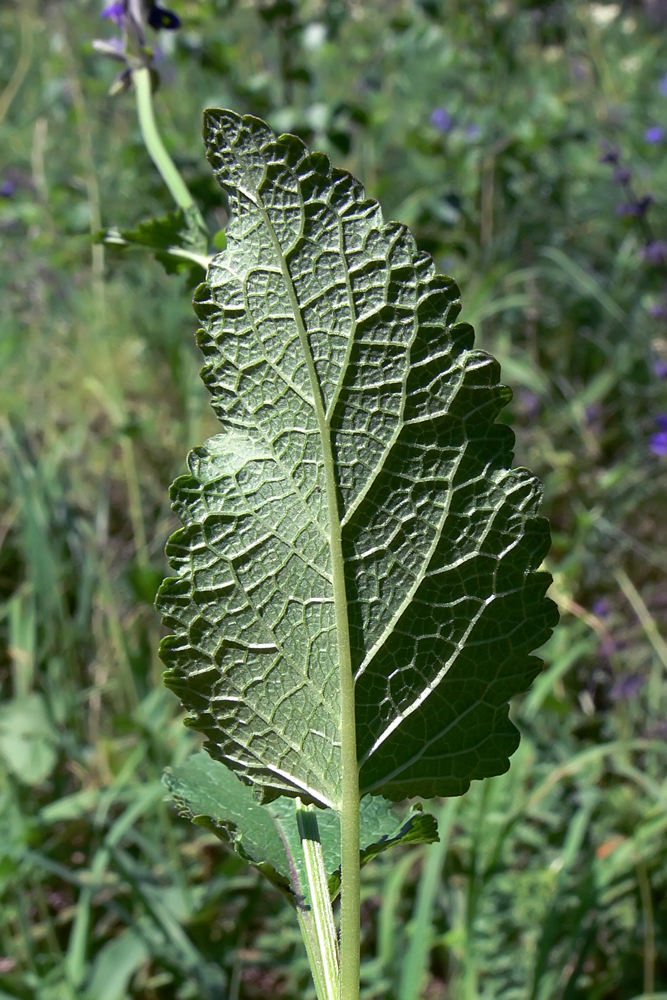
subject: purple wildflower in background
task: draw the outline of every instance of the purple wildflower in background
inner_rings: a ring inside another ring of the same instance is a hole
[[[598,403],[588,405],[585,409],[585,414],[586,424],[591,425],[597,423],[601,419],[603,412],[602,406]]]
[[[667,305],[663,303],[653,303],[649,308],[649,314],[654,318],[663,320],[667,319]]]
[[[660,83],[658,88],[660,93],[663,97],[667,97],[667,74],[665,74]]]
[[[658,144],[664,141],[666,133],[664,128],[660,126],[653,126],[645,132],[645,140],[649,143],[654,144]]]
[[[447,112],[446,108],[438,107],[431,113],[431,123],[435,128],[444,133],[450,131],[454,124],[454,118]]]
[[[667,415],[659,415],[656,419],[656,423],[660,427],[660,431],[652,436],[650,440],[650,447],[653,453],[661,457],[667,457]]]
[[[629,168],[620,166],[615,169],[613,176],[614,182],[618,184],[625,185],[629,183],[632,177],[632,170]]]
[[[667,380],[667,361],[659,359],[654,363],[653,369],[655,375],[659,378]]]
[[[520,407],[528,418],[535,421],[542,411],[541,402],[537,394],[525,388],[519,390],[517,398]]]
[[[147,18],[148,22],[153,29],[158,30],[162,29],[173,30],[177,30],[181,25],[180,18],[172,11],[162,7],[156,3],[152,3]]]
[[[628,675],[623,677],[615,684],[610,693],[612,701],[621,701],[632,700],[639,692],[646,683],[646,678],[638,675]]]
[[[101,14],[102,18],[108,19],[120,26],[124,23],[126,15],[125,4],[122,2],[114,2],[105,7]]]
[[[620,150],[616,147],[610,146],[605,142],[603,145],[603,151],[600,157],[599,162],[602,164],[617,164],[620,157]]]
[[[647,244],[641,251],[642,258],[649,263],[657,266],[662,264],[667,263],[667,241],[660,240],[656,240]]]
[[[618,205],[616,209],[616,214],[620,216],[636,217],[640,218],[644,216],[646,212],[654,200],[653,195],[647,194],[634,201]]]
[[[465,132],[467,137],[474,140],[480,138],[482,134],[482,128],[477,124],[473,123],[466,126]]]
[[[15,183],[10,180],[5,180],[0,186],[0,198],[11,198],[15,192],[16,188]]]
[[[592,611],[595,616],[601,618],[605,618],[609,614],[610,608],[609,602],[606,598],[602,598],[595,601],[592,608]]]

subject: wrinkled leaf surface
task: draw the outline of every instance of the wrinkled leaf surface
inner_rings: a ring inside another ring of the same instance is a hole
[[[361,790],[393,798],[461,794],[472,780],[505,771],[519,736],[508,718],[508,699],[527,688],[542,664],[529,653],[545,641],[555,621],[555,607],[544,596],[550,578],[537,570],[549,545],[547,523],[537,516],[541,485],[527,470],[511,469],[513,434],[495,420],[510,396],[493,358],[473,348],[473,330],[457,320],[459,292],[453,280],[439,275],[404,225],[384,222],[378,203],[367,198],[359,182],[291,135],[278,137],[260,120],[212,110],[204,117],[208,156],[218,179],[228,192],[232,216],[226,250],[215,257],[194,302],[203,327],[198,340],[207,362],[203,372],[222,431],[189,456],[189,473],[172,486],[173,505],[184,525],[167,546],[176,577],[163,583],[157,602],[173,634],[162,643],[167,682],[192,713],[190,724],[207,736],[207,751],[259,787],[266,799],[287,793],[339,809],[341,792],[340,671],[348,632],[356,687],[356,722]],[[342,577],[345,599],[335,601]]]

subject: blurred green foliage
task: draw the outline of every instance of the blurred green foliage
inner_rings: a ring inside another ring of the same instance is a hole
[[[524,738],[509,772],[440,807],[442,843],[375,860],[364,872],[364,996],[406,1000],[626,1000],[667,990],[667,643],[667,464],[652,436],[667,409],[665,263],[655,246],[667,238],[667,164],[662,141],[647,141],[646,130],[667,125],[667,26],[663,4],[457,0],[172,0],[183,28],[154,38],[161,47],[156,113],[167,145],[215,234],[226,222],[225,198],[211,178],[200,137],[201,110],[210,104],[258,114],[278,129],[294,131],[360,177],[391,218],[401,219],[462,288],[465,318],[476,325],[479,345],[497,354],[516,395],[507,415],[517,434],[517,456],[543,477],[555,541],[549,563],[564,622],[544,651],[546,670],[513,712]],[[216,430],[198,374],[187,276],[168,276],[144,253],[93,244],[101,228],[135,226],[174,207],[141,142],[132,93],[109,97],[115,67],[93,51],[91,39],[114,34],[97,1],[22,0],[0,6],[0,685],[0,999],[8,1000],[200,1000],[309,996],[308,970],[293,915],[274,890],[207,833],[176,817],[158,780],[164,766],[181,762],[196,747],[174,700],[161,686],[153,596],[164,570],[163,545],[174,525],[166,492],[188,449]]]

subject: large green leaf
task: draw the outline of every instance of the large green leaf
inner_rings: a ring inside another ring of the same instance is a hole
[[[495,421],[511,392],[500,384],[496,360],[473,348],[473,330],[457,322],[459,292],[453,280],[438,275],[405,226],[384,222],[377,202],[367,199],[360,183],[292,136],[277,137],[261,120],[212,110],[205,115],[205,139],[215,175],[228,192],[232,216],[226,250],[215,257],[194,301],[204,326],[198,340],[207,361],[203,374],[223,431],[189,456],[190,473],[172,487],[173,505],[184,525],[167,546],[177,576],[162,585],[157,604],[174,634],[163,641],[166,681],[193,713],[189,724],[207,735],[207,749],[270,797],[287,792],[339,809],[341,796],[341,677],[350,655],[356,683],[356,724],[361,790],[394,798],[462,794],[471,780],[503,772],[519,738],[508,718],[508,699],[527,688],[541,665],[529,652],[546,640],[557,614],[544,595],[550,578],[537,570],[549,545],[547,522],[537,516],[541,485],[527,470],[511,469],[513,432]]]

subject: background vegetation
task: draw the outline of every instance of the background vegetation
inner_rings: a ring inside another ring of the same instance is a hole
[[[513,711],[524,738],[508,774],[475,786],[460,800],[438,804],[443,843],[380,859],[364,870],[364,996],[393,1000],[623,1000],[667,993],[667,585],[667,160],[667,8],[660,0],[614,3],[459,0],[172,0],[181,29],[154,35],[161,78],[155,109],[167,144],[214,231],[225,225],[225,200],[209,174],[200,137],[201,109],[211,104],[259,114],[280,130],[294,131],[360,177],[391,218],[403,220],[463,290],[464,318],[476,324],[479,345],[497,355],[516,397],[506,413],[517,434],[517,458],[543,476],[555,541],[549,562],[563,623],[543,652],[547,669]],[[183,468],[185,452],[216,430],[198,372],[188,275],[166,275],[150,256],[93,244],[90,236],[108,225],[128,226],[174,207],[142,144],[132,93],[108,96],[118,67],[94,52],[91,39],[115,34],[98,0],[20,0],[0,6],[0,725],[0,1000],[251,1000],[312,996],[294,915],[272,888],[208,833],[178,818],[164,798],[159,774],[195,748],[173,697],[161,687],[153,595],[165,569],[163,546],[175,523],[168,506],[167,485]]]

